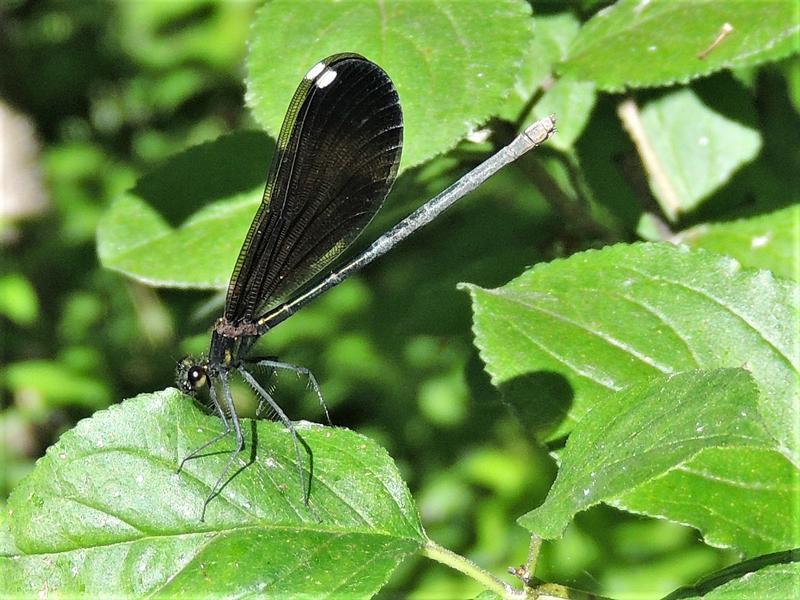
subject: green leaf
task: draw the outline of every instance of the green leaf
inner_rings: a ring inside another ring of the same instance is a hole
[[[260,9],[253,27],[248,60],[247,102],[259,122],[271,133],[277,134],[290,100],[303,75],[319,60],[328,55],[341,52],[357,52],[381,65],[395,82],[402,102],[405,128],[402,168],[410,167],[448,150],[471,129],[500,111],[503,98],[511,86],[532,32],[529,4],[521,0],[419,0],[410,3],[400,0],[369,1],[347,0],[334,3],[305,3],[292,0],[273,0]]]
[[[675,522],[691,524],[702,531],[706,542],[716,547],[734,547],[746,556],[755,556],[763,553],[800,545],[800,529],[786,525],[797,521],[800,496],[800,472],[788,459],[773,448],[728,447],[705,449],[696,456],[677,467],[618,496],[610,503],[631,512],[667,518]],[[754,418],[755,413],[742,409],[739,415],[743,418]]]
[[[513,121],[517,120],[521,108],[529,101],[531,97],[552,75],[554,65],[566,58],[568,49],[572,41],[579,31],[580,24],[576,17],[569,13],[559,13],[552,15],[534,15],[534,34],[528,46],[520,69],[517,74],[515,83],[501,116]]]
[[[27,360],[7,365],[2,376],[2,385],[16,394],[25,397],[24,408],[40,417],[46,416],[47,410],[55,407],[72,406],[82,406],[93,410],[107,406],[111,400],[111,391],[105,381],[61,362],[53,360]]]
[[[499,116],[524,127],[550,114],[556,114],[558,121],[558,135],[553,137],[550,142],[556,148],[565,151],[570,149],[585,127],[596,99],[594,84],[569,77],[553,80],[553,68],[555,64],[565,58],[570,43],[579,30],[579,21],[570,13],[559,13],[554,15],[542,15],[534,17],[534,37],[529,45],[514,87]],[[527,105],[540,89],[543,96],[531,107]]]
[[[212,447],[209,454],[188,461],[180,475],[175,472],[181,458],[223,429],[219,418],[201,413],[185,395],[171,389],[138,397],[96,414],[63,436],[10,497],[11,531],[19,553],[2,560],[7,591],[29,595],[41,590],[109,596],[154,594],[190,596],[241,595],[262,592],[277,596],[294,593],[368,598],[377,591],[400,562],[422,544],[425,538],[412,499],[388,454],[368,439],[351,431],[298,423],[299,432],[314,456],[309,505],[304,505],[291,436],[279,423],[243,420],[246,443],[236,474],[208,506],[205,522],[199,521],[203,501],[226,463],[233,440],[229,437]]]
[[[10,533],[8,525],[7,513],[4,511],[2,521],[0,521],[0,557],[6,557],[19,553],[19,551],[14,544],[13,539]],[[0,558],[0,565],[3,565],[3,559]],[[5,579],[0,578],[0,582],[5,582]],[[0,571],[4,573],[6,571]]]
[[[796,112],[800,112],[800,62],[796,61],[789,61],[783,65],[788,91],[789,98]]]
[[[211,289],[221,289],[227,285],[238,253],[261,197],[266,172],[275,146],[264,133],[240,132],[189,149],[177,155],[139,181],[133,190],[115,201],[99,223],[97,235],[98,253],[104,266],[151,285]]]
[[[692,211],[701,201],[726,182],[739,167],[755,158],[761,147],[761,138],[758,131],[711,109],[690,89],[680,89],[648,103],[641,111],[641,133],[633,136],[643,155],[642,144],[647,144],[652,150],[652,159],[645,161],[652,191],[667,216],[673,221],[678,214]],[[743,105],[749,106],[750,100],[740,91],[738,97]]]
[[[558,120],[558,134],[552,138],[552,145],[563,151],[570,150],[586,126],[595,103],[596,97],[594,85],[590,82],[578,81],[568,77],[560,79],[547,89],[540,101],[536,103],[526,118],[525,123],[531,123],[548,115],[555,114]]]
[[[766,598],[791,598],[797,595],[797,585],[800,580],[800,551],[795,549],[763,556],[736,564],[706,577],[696,585],[678,589],[663,600],[686,600],[702,598],[708,600],[760,600]]]
[[[146,67],[163,71],[187,64],[205,64],[226,69],[236,69],[242,58],[242,40],[252,19],[252,8],[246,3],[222,3],[211,8],[195,0],[177,0],[170,2],[133,2],[120,4],[118,11],[116,29],[121,42],[132,58]]]
[[[681,467],[705,449],[751,449],[769,448],[773,443],[757,416],[758,388],[744,369],[722,369],[714,371],[690,371],[673,375],[656,377],[645,383],[634,385],[624,391],[611,394],[577,425],[567,442],[557,478],[543,504],[520,518],[519,522],[537,535],[548,539],[560,536],[575,514],[601,502],[612,503],[625,493]],[[749,516],[742,511],[741,518]]]
[[[734,259],[666,244],[615,245],[599,251],[589,251],[536,267],[502,287],[491,290],[468,286],[472,296],[476,342],[494,384],[507,393],[522,415],[532,417],[532,428],[547,431],[549,440],[565,434],[610,391],[617,391],[654,375],[697,369],[747,366],[763,391],[758,408],[770,432],[783,444],[781,450],[798,465],[800,448],[790,425],[799,417],[797,400],[798,370],[797,342],[798,290],[795,284],[773,277],[770,272],[743,270]]]
[[[669,0],[621,0],[613,5],[600,11],[586,23],[570,49],[568,58],[562,68],[563,72],[584,80],[595,82],[598,88],[607,91],[620,91],[626,88],[667,85],[677,82],[683,82],[721,70],[751,66],[780,59],[797,51],[796,4],[793,0],[771,0],[768,4],[746,0],[695,0],[691,2],[676,2]],[[725,24],[732,26],[732,31],[702,58],[703,54],[723,31]]]
[[[37,318],[39,314],[39,304],[35,289],[24,275],[16,273],[12,273],[0,276],[0,315],[5,316],[18,325],[23,326],[32,324]]]
[[[800,280],[798,271],[797,250],[800,245],[800,206],[794,205],[787,208],[756,217],[723,223],[703,224],[682,232],[676,236],[674,241],[732,256],[748,267],[768,269],[785,278]]]

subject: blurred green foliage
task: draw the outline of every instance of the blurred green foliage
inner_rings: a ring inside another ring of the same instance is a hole
[[[0,91],[3,101],[32,119],[41,144],[40,162],[47,185],[48,211],[26,222],[16,222],[5,214],[0,219],[4,242],[0,287],[2,324],[4,460],[3,497],[32,466],[32,461],[66,429],[95,410],[141,391],[169,386],[181,336],[188,330],[191,311],[198,297],[161,298],[150,289],[100,269],[95,252],[95,232],[98,220],[111,201],[166,156],[249,122],[241,107],[244,38],[254,9],[253,4],[92,2],[5,2],[0,9]]]
[[[61,433],[95,410],[136,394],[171,386],[175,362],[184,353],[205,351],[208,327],[223,305],[221,296],[195,291],[155,290],[100,267],[95,250],[96,223],[113,201],[166,158],[196,144],[255,125],[243,106],[245,45],[257,3],[197,0],[125,2],[16,0],[0,5],[0,97],[32,120],[39,136],[49,210],[24,222],[2,218],[2,273],[0,277],[2,384],[0,496],[5,497]],[[512,192],[527,184],[526,176],[510,168],[451,213],[357,277],[326,295],[265,338],[259,350],[311,368],[322,384],[334,423],[366,434],[390,451],[411,489],[430,537],[498,573],[525,560],[529,537],[514,519],[542,501],[556,473],[547,449],[533,443],[487,378],[473,345],[468,296],[454,287],[463,280],[490,288],[504,283],[530,265],[610,240],[633,240],[656,201],[632,172],[639,169],[634,149],[614,114],[615,99],[604,95],[592,109],[592,118],[564,159],[545,151],[538,181],[544,186],[520,199]],[[657,596],[734,560],[733,553],[702,545],[696,532],[679,525],[636,517],[602,506],[580,514],[561,540],[545,544],[537,577],[628,598]],[[755,116],[762,139],[762,153],[680,221],[683,226],[762,213],[792,203],[800,159],[791,130],[797,131],[800,87],[797,62],[714,75],[695,90],[708,99],[733,86]],[[464,143],[451,152],[411,170],[397,182],[397,205],[387,207],[370,230],[372,235],[456,178],[488,152],[488,145]],[[402,565],[382,594],[430,598],[468,597],[481,591],[476,582],[417,557]],[[293,419],[321,420],[320,407],[291,376],[278,378],[282,406]],[[601,198],[585,222],[574,220],[576,198]],[[741,108],[713,100],[714,107],[741,120]],[[542,2],[536,10],[559,13],[561,6]],[[184,257],[189,263],[204,262],[200,254]],[[644,92],[644,98],[658,100],[661,92]],[[582,2],[586,11],[594,10],[598,2]],[[545,202],[549,190],[560,202]]]

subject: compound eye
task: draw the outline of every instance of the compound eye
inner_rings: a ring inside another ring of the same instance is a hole
[[[189,383],[194,390],[197,390],[201,388],[206,384],[207,378],[206,373],[204,369],[200,367],[192,367],[187,374],[187,379]]]

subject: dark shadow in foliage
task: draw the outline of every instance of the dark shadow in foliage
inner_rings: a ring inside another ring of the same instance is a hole
[[[394,340],[401,336],[420,334],[440,336],[460,335],[469,329],[471,318],[469,295],[457,289],[460,282],[469,282],[484,287],[493,288],[504,284],[544,258],[542,251],[559,231],[558,219],[522,173],[509,167],[451,209],[382,259],[380,266],[365,270],[366,277],[373,277],[378,294],[375,301],[375,314],[381,315],[379,340]],[[400,203],[407,197],[427,199],[445,188],[449,182],[435,178],[430,185],[417,187],[405,180],[397,184]]]
[[[680,225],[687,227],[709,221],[727,221],[760,212],[751,189],[751,183],[759,156],[753,160],[738,167],[724,184],[712,192],[695,210],[684,216]],[[693,82],[692,90],[708,109],[737,124],[755,130],[760,129],[751,91],[728,72],[724,72]]]
[[[221,137],[214,141],[196,146],[172,158],[139,180],[133,191],[161,214],[174,228],[203,206],[217,200],[249,191],[264,184],[275,147],[274,141],[262,131],[244,131]]]
[[[201,26],[207,21],[213,18],[218,11],[218,7],[209,2],[207,4],[199,3],[194,6],[188,6],[184,12],[175,16],[169,20],[158,25],[156,32],[160,38],[180,34],[196,26]]]
[[[574,401],[574,390],[566,378],[559,373],[547,371],[539,371],[518,376],[502,384],[500,389],[503,399],[508,403],[527,431],[537,438],[542,438],[555,429],[564,421]]]
[[[644,210],[658,211],[658,205],[651,196],[646,180],[641,173],[641,168],[635,147],[620,122],[616,114],[618,99],[601,94],[593,111],[593,117],[576,143],[576,150],[586,184],[592,191],[595,200],[610,213],[616,228],[625,231],[634,231]]]
[[[727,71],[693,82],[692,90],[708,109],[727,119],[759,132],[762,138],[762,150],[753,160],[740,166],[723,185],[716,189],[693,211],[682,217],[681,227],[688,227],[712,221],[723,222],[765,214],[785,207],[793,202],[786,190],[797,189],[800,184],[800,165],[793,149],[796,144],[794,132],[800,127],[800,121],[790,102],[783,77],[773,77],[769,71],[763,71],[751,91]],[[668,92],[651,92],[657,96]]]
[[[685,598],[693,598],[703,596],[731,581],[756,572],[763,568],[775,565],[800,562],[800,548],[763,555],[731,566],[702,579],[696,585],[679,588],[663,599],[666,600],[677,600]]]
[[[710,77],[697,80],[692,84],[692,88],[695,93],[708,109],[743,126],[754,129],[758,128],[757,115],[752,100],[752,93],[727,70]]]
[[[792,194],[786,191],[800,189],[800,155],[796,151],[796,132],[800,126],[800,118],[791,103],[786,79],[773,70],[766,69],[759,72],[753,91],[738,85],[741,89],[736,96],[736,87],[732,84],[724,85],[725,79],[720,75],[710,79],[718,86],[696,84],[698,95],[709,108],[758,131],[762,138],[762,148],[760,154],[751,162],[743,166],[692,215],[692,223],[702,223],[706,221],[726,221],[766,214],[786,207],[793,203]],[[738,115],[730,105],[737,99],[747,106],[745,117]]]
[[[134,69],[129,56],[119,52],[115,44],[108,41],[109,33],[116,23],[113,4],[99,0],[88,0],[74,3],[42,2],[3,2],[0,6],[0,82],[0,96],[26,113],[35,115],[37,130],[46,138],[59,136],[65,120],[89,113],[94,95],[86,90],[100,88],[97,81],[117,81]],[[54,27],[53,23],[69,23],[67,28],[75,31],[70,35],[57,34],[63,27]]]

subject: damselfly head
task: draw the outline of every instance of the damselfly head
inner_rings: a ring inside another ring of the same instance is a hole
[[[176,383],[179,389],[186,394],[190,395],[194,395],[208,383],[207,364],[200,361],[191,356],[187,356],[179,360],[176,371]]]

